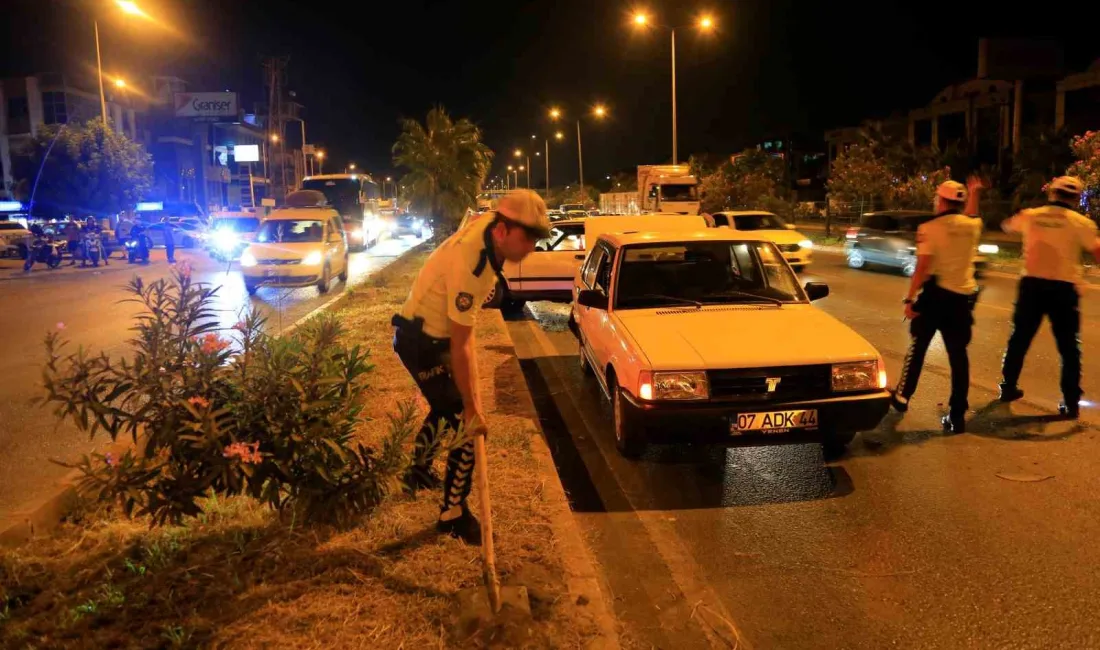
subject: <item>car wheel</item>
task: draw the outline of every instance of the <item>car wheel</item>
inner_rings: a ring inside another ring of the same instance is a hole
[[[906,261],[903,265],[901,269],[902,273],[907,277],[911,277],[915,274],[917,263],[916,258],[914,257],[911,259]]]
[[[323,268],[321,277],[318,281],[317,286],[318,292],[325,295],[328,291],[331,278],[330,273],[331,273],[329,265],[327,263]]]
[[[626,458],[636,458],[642,455],[646,448],[645,432],[639,418],[633,412],[621,388],[615,383],[611,384],[613,427],[616,439],[616,446],[620,454]]]
[[[347,283],[349,275],[348,272],[348,258],[349,257],[345,256],[344,266],[342,271],[337,278],[343,283]]]
[[[844,455],[848,447],[857,433],[851,432],[840,433],[836,432],[826,432],[822,441],[823,455],[826,459],[836,459]]]
[[[502,301],[500,309],[503,315],[516,316],[521,315],[525,306],[526,302],[525,300],[507,298]]]
[[[482,306],[484,308],[499,309],[503,301],[503,297],[505,290],[499,279],[485,299]]]
[[[578,339],[578,348],[579,366],[583,376],[590,376],[594,375],[592,367],[588,361],[584,351],[584,344],[582,339]]]
[[[854,249],[848,252],[847,261],[849,267],[855,269],[861,269],[865,267],[866,261],[862,252],[857,249]]]
[[[245,286],[247,293],[251,296],[255,294],[258,289],[258,285],[254,283],[246,281]]]

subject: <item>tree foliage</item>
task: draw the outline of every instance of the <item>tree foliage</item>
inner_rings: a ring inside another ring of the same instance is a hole
[[[763,209],[774,210],[777,203],[788,202],[789,184],[786,164],[782,159],[757,149],[747,149],[730,161],[725,161],[710,173],[702,166],[698,166],[701,189],[703,193],[702,208],[705,212],[713,212],[725,209]]]
[[[130,208],[148,192],[152,178],[152,158],[141,145],[131,140],[124,134],[108,128],[97,118],[86,122],[44,126],[21,154],[13,162],[13,174],[23,199],[49,211],[66,214],[107,216]]]
[[[846,202],[862,202],[868,209],[885,208],[931,209],[936,186],[950,178],[951,168],[943,164],[943,152],[911,147],[906,143],[869,141],[854,145],[840,152],[832,164],[827,186],[831,197]]]
[[[1063,174],[1075,162],[1075,153],[1071,139],[1064,132],[1051,129],[1044,129],[1025,133],[1018,153],[1014,155],[1010,182],[1012,190],[1012,210],[1015,211],[1035,205],[1045,199],[1045,186],[1052,178]]]
[[[263,332],[263,319],[252,312],[233,328],[232,339],[219,335],[215,288],[191,282],[189,269],[181,266],[172,277],[145,285],[136,277],[129,286],[132,301],[141,305],[129,358],[116,359],[77,348],[74,352],[58,331],[46,336],[45,403],[55,405],[56,416],[70,420],[91,437],[130,438],[135,444],[122,454],[92,454],[76,465],[84,474],[80,490],[106,501],[120,501],[126,514],[148,515],[155,525],[199,515],[203,497],[245,494],[306,520],[343,522],[370,511],[399,486],[399,474],[408,464],[401,447],[417,428],[415,408],[410,406],[392,419],[390,434],[378,448],[366,447],[354,438],[365,396],[368,352],[342,343],[340,323],[331,317],[314,319],[288,337],[273,337]]]
[[[409,170],[403,178],[404,198],[409,201],[413,208],[431,214],[441,226],[455,228],[468,209],[476,207],[476,199],[483,181],[489,172],[493,157],[492,151],[483,143],[481,130],[466,118],[454,121],[441,105],[429,111],[423,124],[413,119],[402,120],[402,132],[393,147],[393,160],[395,165]]]
[[[1084,134],[1073,138],[1071,142],[1071,148],[1076,160],[1067,170],[1067,174],[1079,177],[1084,183],[1087,189],[1086,199],[1088,212],[1095,216],[1100,215],[1100,131],[1089,131]]]

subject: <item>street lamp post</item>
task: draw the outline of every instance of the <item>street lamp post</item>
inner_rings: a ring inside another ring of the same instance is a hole
[[[678,161],[677,105],[676,74],[676,28],[664,25],[660,25],[670,31],[671,39],[671,84],[672,128],[672,163],[677,165]],[[708,32],[714,29],[714,19],[709,15],[704,14],[698,19],[697,26],[701,31]],[[634,24],[640,28],[648,27],[651,23],[647,14],[639,12],[634,15]]]
[[[98,26],[98,19],[94,19],[93,23],[95,39],[98,82],[100,103],[101,105],[101,117],[106,129],[108,125],[103,78],[101,55],[100,40]],[[119,8],[125,13],[142,17],[146,17],[146,15],[138,5],[131,0],[114,0]]]
[[[581,121],[579,117],[576,121],[576,125],[578,149],[578,162],[579,184],[582,195],[584,191],[583,170],[583,155],[581,129]],[[592,111],[593,116],[599,119],[603,119],[607,114],[607,108],[601,104],[597,104]],[[556,120],[560,118],[562,114],[561,110],[557,108],[552,108],[549,114],[552,120]]]
[[[318,150],[315,155],[318,165],[318,173],[323,175],[323,168],[325,153],[323,150]]]

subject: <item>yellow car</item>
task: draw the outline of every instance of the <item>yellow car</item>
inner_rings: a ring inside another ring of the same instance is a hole
[[[315,285],[320,293],[326,293],[334,276],[346,283],[348,275],[348,247],[340,215],[329,207],[275,209],[262,223],[255,237],[241,255],[240,264],[246,288],[251,296],[260,286],[283,287],[302,287]]]
[[[755,211],[723,211],[710,215],[715,227],[725,227],[740,232],[750,232],[754,237],[774,243],[779,249],[786,260],[796,272],[800,272],[812,262],[813,242],[772,212]]]

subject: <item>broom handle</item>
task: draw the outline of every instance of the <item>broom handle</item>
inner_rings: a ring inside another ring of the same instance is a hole
[[[495,615],[500,609],[500,585],[495,564],[495,555],[493,542],[492,519],[487,464],[487,456],[484,435],[474,436],[476,476],[481,512],[482,551],[486,584],[492,611]]]

